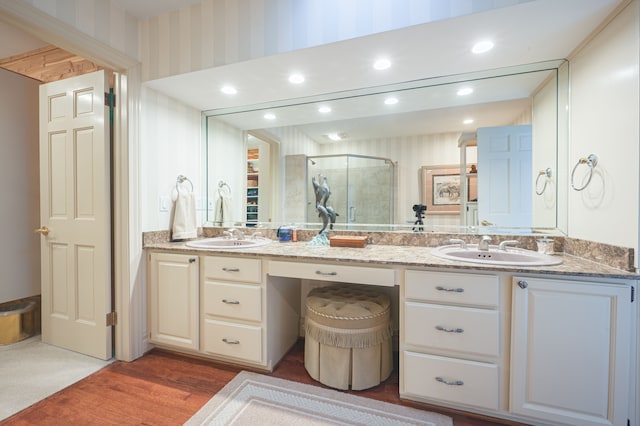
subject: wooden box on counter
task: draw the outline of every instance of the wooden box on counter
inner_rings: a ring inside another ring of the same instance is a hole
[[[334,236],[330,238],[330,247],[344,247],[359,248],[363,248],[367,245],[367,241],[368,237],[364,236]]]

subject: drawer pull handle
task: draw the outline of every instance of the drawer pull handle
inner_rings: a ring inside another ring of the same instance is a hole
[[[442,331],[449,333],[462,333],[465,331],[461,328],[447,328],[440,325],[439,325],[435,327],[437,330]]]
[[[460,293],[464,292],[464,289],[462,288],[446,288],[441,286],[437,286],[436,289],[436,290],[441,291],[452,292],[456,292]]]
[[[318,275],[333,276],[335,276],[339,273],[335,272],[325,272],[318,270],[315,273]]]
[[[196,258],[190,258],[189,261],[189,263],[194,263],[196,262]]]
[[[438,382],[446,384],[446,385],[461,386],[465,383],[464,382],[460,380],[450,381],[448,381],[442,377],[439,376],[435,378]]]
[[[240,344],[240,341],[238,340],[232,340],[225,338],[223,338],[222,341],[227,344],[231,344],[235,345]]]
[[[223,267],[222,270],[226,272],[239,272],[240,270],[239,268],[231,267]]]
[[[520,288],[522,289],[526,289],[528,286],[528,285],[527,281],[521,280],[520,279],[517,283]]]
[[[236,300],[232,300],[222,299],[222,302],[226,304],[235,305],[239,305],[240,303],[240,302]]]

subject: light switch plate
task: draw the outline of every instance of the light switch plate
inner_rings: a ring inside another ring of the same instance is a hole
[[[167,212],[170,210],[171,204],[171,200],[169,196],[161,196],[159,200],[159,208],[160,212]]]

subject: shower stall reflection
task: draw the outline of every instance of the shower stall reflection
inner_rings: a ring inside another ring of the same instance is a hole
[[[358,229],[357,224],[394,224],[393,210],[395,165],[390,159],[350,154],[341,155],[332,155],[307,157],[307,204],[307,223],[315,223],[319,221],[318,214],[315,204],[310,200],[315,200],[315,191],[310,177],[321,175],[326,177],[331,190],[331,205],[337,214],[336,221],[336,229]]]

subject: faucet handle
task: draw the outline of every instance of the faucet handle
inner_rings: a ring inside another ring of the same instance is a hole
[[[461,248],[466,250],[467,248],[466,242],[465,241],[461,239],[452,238],[448,240],[449,244],[459,244]]]
[[[502,241],[499,245],[498,249],[504,251],[509,246],[517,246],[519,243],[519,241],[515,240],[505,240],[507,241]]]

